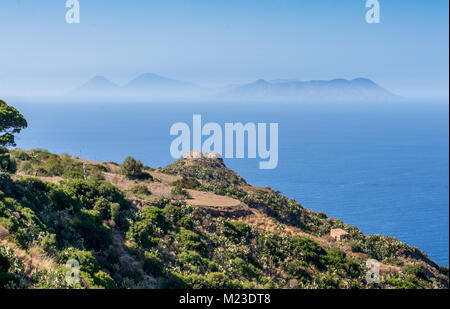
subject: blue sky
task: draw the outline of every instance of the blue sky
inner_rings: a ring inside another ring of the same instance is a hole
[[[381,0],[381,24],[369,24],[365,22],[365,0],[221,0],[167,0],[153,1],[79,0],[81,7],[81,24],[69,24],[65,22],[65,0],[1,0],[0,6],[0,91],[6,95],[25,94],[64,93],[95,75],[104,75],[120,85],[142,73],[149,72],[210,86],[251,81],[259,78],[270,79],[280,78],[301,80],[367,77],[401,95],[448,95],[449,65],[449,1],[401,0]]]

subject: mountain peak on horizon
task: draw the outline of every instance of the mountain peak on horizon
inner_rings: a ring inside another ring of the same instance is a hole
[[[96,75],[90,79],[80,87],[73,92],[73,93],[85,95],[108,95],[112,92],[119,88],[118,85],[108,79],[104,76],[100,75]]]
[[[161,86],[172,86],[179,85],[177,86],[184,85],[193,85],[190,83],[186,82],[161,76],[154,73],[143,73],[134,79],[125,86],[126,87],[131,87],[154,86],[156,85]]]
[[[232,97],[241,99],[245,98],[250,99],[275,99],[306,100],[385,100],[397,97],[370,79],[359,77],[352,80],[340,78],[329,80],[313,80],[309,81],[287,80],[278,79],[271,81],[260,79],[250,83],[237,86],[226,94]]]
[[[367,78],[359,77],[360,78],[356,78],[350,81],[352,82],[364,84],[371,85],[378,85],[372,80]]]
[[[321,80],[301,81],[293,79],[281,79],[267,80],[260,78],[250,83],[231,86],[226,92],[221,94],[228,98],[242,99],[273,100],[326,100],[330,101],[351,100],[385,100],[394,99],[398,97],[368,78],[358,77],[350,80],[339,78],[328,80]],[[203,90],[192,83],[164,77],[154,73],[143,73],[125,85],[121,87],[101,75],[95,75],[72,94],[100,96],[120,95],[129,96],[139,96],[165,98],[197,96]]]
[[[96,75],[86,82],[85,85],[90,84],[100,84],[114,86],[118,86],[113,82],[109,80],[109,79],[104,76],[100,75]]]

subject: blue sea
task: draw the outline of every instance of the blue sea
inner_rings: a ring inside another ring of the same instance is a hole
[[[10,98],[6,101],[20,110],[29,121],[29,127],[21,133],[17,141],[20,149],[43,148],[56,153],[66,153],[94,160],[121,162],[128,154],[153,167],[163,166],[173,162],[168,149],[174,137],[169,135],[170,126],[176,122],[185,122],[192,125],[192,114],[201,114],[204,122],[216,122],[222,125],[227,122],[279,122],[279,164],[275,170],[259,170],[258,159],[226,159],[225,163],[254,186],[269,186],[299,201],[306,207],[343,220],[347,223],[358,226],[364,233],[388,235],[424,250],[434,261],[449,266],[449,103],[433,101],[382,103],[280,103],[174,102],[170,103],[122,102],[105,99],[101,101],[52,99]]]

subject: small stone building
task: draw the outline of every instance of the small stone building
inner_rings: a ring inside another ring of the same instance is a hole
[[[349,239],[350,237],[349,233],[342,229],[338,228],[337,229],[333,229],[330,231],[330,235],[333,239],[337,241],[341,241],[345,239]]]

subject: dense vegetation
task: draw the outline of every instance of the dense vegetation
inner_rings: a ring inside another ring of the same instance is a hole
[[[14,145],[14,135],[27,125],[18,112],[0,101],[0,116],[10,120],[1,122],[0,132],[6,132],[0,138],[0,288],[224,288],[353,288],[448,288],[448,268],[436,265],[420,250],[400,242],[394,238],[375,235],[365,236],[361,231],[338,220],[305,208],[299,203],[269,188],[254,188],[246,184],[244,179],[226,167],[221,159],[182,159],[158,171],[166,174],[182,176],[168,184],[170,195],[157,197],[149,189],[149,183],[161,181],[150,173],[155,171],[129,156],[122,165],[110,163],[92,163],[66,154],[56,155],[40,149],[26,151],[1,147]],[[214,216],[204,208],[189,206],[189,190],[204,191],[196,193],[227,196],[239,201],[269,219],[274,230],[261,229],[257,224],[246,224],[244,218]],[[383,263],[380,283],[370,284],[366,279],[368,258],[373,258]],[[350,234],[350,239],[341,242],[329,241],[325,238],[333,228],[342,228]],[[105,179],[111,179],[111,174],[122,182],[131,184],[122,190]],[[78,263],[80,280],[71,281],[73,270],[71,261]],[[285,230],[301,231],[293,234]]]
[[[210,182],[217,182],[219,181],[228,185],[241,185],[245,184],[245,180],[240,176],[227,168],[226,167],[221,159],[213,159],[203,158],[201,161],[189,159],[181,159],[163,168],[162,172],[173,175],[183,176],[187,178],[193,178]]]
[[[213,217],[199,208],[195,208],[178,199],[162,198],[140,210],[132,206],[125,194],[108,182],[98,178],[66,178],[60,184],[48,183],[33,177],[13,177],[2,173],[0,180],[0,228],[3,232],[0,254],[0,283],[2,287],[75,288],[310,288],[364,288],[368,287],[419,288],[437,287],[437,280],[429,277],[420,265],[406,267],[403,272],[388,272],[379,285],[367,285],[365,278],[367,270],[364,261],[337,249],[325,249],[311,239],[259,231],[250,225],[221,217]],[[351,230],[356,249],[380,260],[399,262],[398,255],[416,254],[419,259],[421,252],[392,239],[374,235],[366,237],[355,228],[349,227],[338,221],[305,209],[297,202],[289,200],[271,189],[257,190],[249,195],[240,189],[222,193],[240,198],[250,206],[262,210],[276,221],[300,227],[314,235],[326,234],[331,227],[340,226]],[[22,252],[51,260],[51,266],[29,272],[18,255]],[[80,283],[69,287],[64,277],[68,270],[65,264],[70,258],[80,262]],[[208,186],[187,178],[182,178],[173,188],[186,187],[207,190]],[[13,149],[10,157],[18,159],[19,165],[29,160],[24,154],[46,153],[40,150],[23,153]],[[74,169],[79,166],[65,156],[47,155],[40,158],[44,165],[54,156],[53,163],[65,159]],[[148,196],[145,186],[139,185],[131,190],[138,194]],[[216,187],[213,192],[221,193]]]
[[[400,257],[406,258],[411,257],[425,261],[429,260],[422,251],[414,247],[409,246],[392,237],[376,235],[365,236],[358,228],[348,225],[337,219],[333,218],[329,218],[322,212],[317,213],[305,208],[298,202],[281,195],[280,192],[268,188],[253,190],[250,194],[240,187],[221,180],[215,176],[215,173],[210,174],[210,164],[209,161],[203,169],[202,165],[197,163],[196,168],[197,174],[204,175],[202,179],[214,179],[210,182],[202,184],[195,179],[185,176],[172,184],[183,187],[182,188],[213,192],[215,194],[233,197],[241,201],[251,207],[262,211],[271,217],[282,223],[297,227],[313,235],[322,236],[327,234],[334,228],[342,228],[348,231],[351,236],[351,240],[349,244],[354,252],[366,253],[369,257],[394,265],[400,265],[403,263],[397,259]],[[185,175],[185,164],[179,163],[185,161],[183,159],[171,165],[169,173],[175,175],[174,167],[179,166],[181,170],[180,174]],[[162,172],[167,172],[166,167]]]

